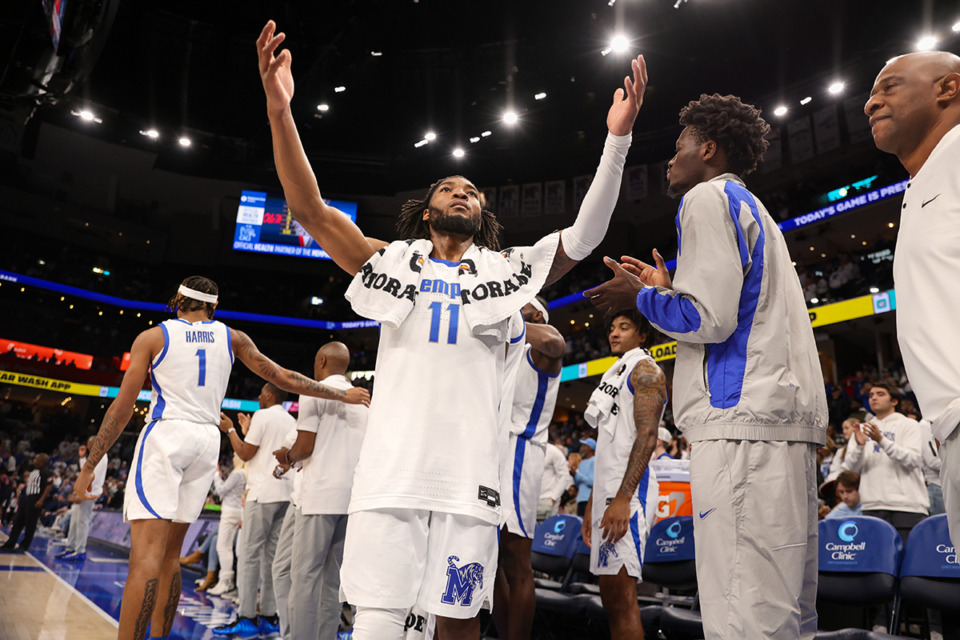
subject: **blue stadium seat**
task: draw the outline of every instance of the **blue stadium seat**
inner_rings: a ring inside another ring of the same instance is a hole
[[[871,627],[866,607],[870,605],[884,605],[890,607],[889,630],[895,629],[899,610],[898,579],[903,552],[903,543],[896,529],[888,523],[878,518],[866,516],[855,516],[845,519],[828,519],[819,522],[819,573],[817,597],[817,606],[821,627],[846,627],[850,618],[849,606],[861,607],[864,628]],[[847,605],[846,612],[840,610],[837,605]]]
[[[696,590],[697,585],[695,559],[695,548],[692,516],[680,516],[665,519],[655,524],[652,528],[645,547],[642,573],[644,582],[654,583],[672,590]],[[659,614],[659,626],[667,638],[703,638],[702,620],[695,601],[694,608],[663,607]],[[654,613],[646,608],[648,620]]]
[[[571,582],[564,589],[573,594],[582,594],[599,595],[599,586],[596,582],[590,571],[590,549],[583,540],[582,534],[578,539],[571,567],[571,576],[577,576],[593,578],[594,582],[585,582],[581,581]]]
[[[920,604],[926,609],[942,610],[944,630],[951,624],[957,624],[958,620],[952,619],[948,622],[947,616],[955,617],[960,609],[960,566],[957,552],[950,541],[946,514],[927,517],[913,528],[908,537],[900,574],[900,592],[902,601]],[[924,622],[928,628],[930,623],[925,616]]]
[[[572,561],[580,537],[582,520],[577,516],[565,514],[558,514],[545,520],[537,526],[531,550],[531,559],[534,571],[546,574],[554,579],[535,578],[535,586],[539,589],[560,590],[569,580]]]

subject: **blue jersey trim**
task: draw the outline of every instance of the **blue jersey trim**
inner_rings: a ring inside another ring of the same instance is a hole
[[[140,445],[140,449],[138,453],[135,482],[136,491],[139,499],[145,508],[156,518],[161,519],[161,516],[152,508],[145,495],[143,483],[143,476],[142,469],[143,457],[146,440],[157,421],[152,421],[146,428]]]
[[[519,342],[525,338],[526,330],[526,324],[524,321],[523,325],[523,329],[522,333],[518,336],[510,339],[510,344],[515,344]]]
[[[162,415],[165,408],[165,399],[163,398],[162,391],[159,385],[153,370],[151,370],[150,377],[153,390],[157,393],[154,410],[151,416],[151,420],[158,420],[162,418]]]
[[[744,276],[738,307],[738,324],[732,335],[722,343],[707,345],[707,374],[711,406],[723,409],[734,407],[739,403],[743,387],[746,365],[748,343],[759,300],[764,266],[765,231],[756,201],[750,192],[736,182],[728,181],[724,189],[727,196],[729,213],[736,229],[740,256],[743,267],[748,269]],[[743,204],[747,205],[760,230],[752,252],[748,253],[748,245],[739,221],[740,211]]]
[[[233,365],[235,360],[234,353],[232,347],[232,338],[230,328],[224,325],[226,330],[228,351],[230,358],[231,365]]]
[[[637,295],[636,301],[638,310],[651,321],[668,332],[677,333],[694,333],[699,330],[702,321],[698,311],[691,301],[680,294],[675,295],[661,294],[653,287],[648,287],[641,290]]]
[[[431,257],[429,259],[434,262],[442,264],[453,267],[459,267],[461,263],[460,261],[452,261]]]
[[[635,390],[633,385],[632,382],[632,371],[631,374],[627,376],[627,381],[626,379],[627,386],[632,394],[635,394]]]
[[[640,511],[636,511],[631,517],[629,521],[629,525],[637,555],[639,563],[642,569],[643,561],[643,552],[640,535],[639,526],[639,517]]]
[[[530,354],[530,350],[528,350],[526,354],[527,360],[530,365],[538,374],[542,374],[552,378],[559,376],[562,372],[551,373],[543,370],[538,367],[534,362]]]
[[[522,472],[526,446],[526,439],[522,437],[518,437],[516,441],[515,460],[513,472],[513,493],[514,507],[521,532],[524,536],[528,536],[524,526],[520,505],[520,487],[522,476]]]
[[[153,368],[157,366],[161,363],[167,352],[169,347],[170,341],[169,334],[167,329],[162,322],[159,326],[163,332],[164,340],[164,346],[161,352],[157,358],[152,364]]]
[[[538,384],[536,397],[532,408],[531,413],[524,431],[520,437],[524,439],[532,438],[535,434],[546,400],[546,393],[549,380],[547,374],[543,373],[538,370]]]

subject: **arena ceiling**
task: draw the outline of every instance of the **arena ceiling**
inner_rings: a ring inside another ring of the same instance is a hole
[[[39,110],[37,117],[89,127],[92,134],[158,150],[160,166],[186,172],[269,182],[272,165],[268,125],[256,65],[254,41],[268,17],[277,21],[293,54],[296,83],[295,113],[307,148],[323,184],[349,192],[387,193],[419,186],[443,173],[462,172],[483,183],[548,179],[592,172],[605,131],[604,117],[612,95],[629,69],[629,57],[643,52],[649,65],[650,85],[636,129],[631,161],[656,163],[672,155],[678,109],[702,92],[734,93],[762,108],[769,120],[776,105],[789,107],[785,120],[839,98],[826,92],[830,82],[845,82],[841,98],[865,92],[886,59],[914,49],[921,35],[937,34],[940,48],[958,50],[960,38],[950,27],[960,19],[959,3],[929,0],[687,0],[489,0],[353,0],[334,2],[195,1],[135,2],[120,2],[99,58],[85,83],[58,105]],[[616,33],[627,38],[626,52],[602,54]],[[104,122],[92,125],[69,115],[87,107]],[[515,126],[505,125],[500,116],[511,106],[520,117]],[[188,150],[176,144],[181,135],[196,141]],[[437,140],[415,148],[429,130]],[[160,133],[156,140],[138,134],[152,128]],[[456,146],[466,151],[459,161],[450,155]]]

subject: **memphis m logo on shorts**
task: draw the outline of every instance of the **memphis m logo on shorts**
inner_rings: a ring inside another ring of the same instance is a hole
[[[441,597],[441,603],[445,604],[467,606],[471,606],[474,589],[483,589],[483,566],[479,563],[471,563],[458,568],[454,563],[460,560],[457,556],[448,556],[447,581],[445,591]]]
[[[603,542],[598,549],[598,565],[601,567],[607,567],[609,562],[610,555],[618,558],[619,556],[615,549],[614,544],[607,542]]]

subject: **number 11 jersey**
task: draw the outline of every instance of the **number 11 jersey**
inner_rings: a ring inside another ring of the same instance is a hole
[[[505,342],[491,337],[475,337],[463,318],[458,277],[460,263],[427,258],[423,260],[419,289],[413,309],[398,328],[381,326],[374,391],[367,423],[367,430],[356,469],[349,512],[389,508],[421,509],[473,516],[491,524],[499,524],[499,443],[498,412],[505,355]]]
[[[225,395],[234,357],[230,340],[230,329],[218,321],[189,322],[178,318],[164,321],[159,325],[164,334],[164,348],[151,364],[150,376],[152,387],[152,398],[147,420],[172,419],[207,424],[219,425],[221,405]]]

